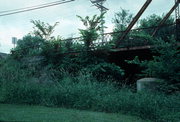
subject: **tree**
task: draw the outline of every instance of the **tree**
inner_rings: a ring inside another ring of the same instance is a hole
[[[158,26],[160,22],[161,22],[164,17],[164,15],[160,16],[156,15],[157,14],[153,14],[145,18],[140,20],[140,23],[139,27],[142,28],[146,28],[151,27]],[[172,24],[174,23],[174,19],[171,17],[164,23],[165,25]]]
[[[102,13],[102,14],[98,16],[96,15],[95,15],[91,18],[88,16],[87,16],[84,18],[80,16],[77,16],[82,22],[86,28],[87,29],[79,29],[80,33],[82,36],[82,40],[84,43],[87,50],[91,50],[90,49],[93,44],[93,41],[96,41],[99,35],[98,36],[98,31],[100,31],[102,27],[101,26],[102,21],[103,19],[101,18],[104,18],[104,14],[106,13]],[[104,24],[104,21],[103,22]]]
[[[31,23],[35,24],[34,25],[34,31],[32,32],[33,34],[34,35],[46,40],[49,40],[55,37],[51,36],[54,31],[55,27],[57,26],[59,22],[57,22],[53,25],[51,25],[47,23],[45,24],[46,23],[39,21],[41,20],[31,20]]]
[[[131,22],[133,18],[133,14],[132,14],[127,10],[121,8],[121,11],[116,13],[115,14],[113,20],[114,25],[115,23],[115,27],[114,31],[124,31],[130,23]]]
[[[12,56],[16,59],[20,59],[24,57],[32,56],[40,54],[42,50],[42,46],[44,45],[45,40],[39,37],[35,37],[30,35],[27,35],[23,37],[23,39],[18,40],[16,48],[15,48],[10,52],[12,52]]]
[[[115,32],[115,34],[113,34],[113,37],[112,42],[114,42],[116,44],[119,40],[123,33],[128,26],[132,20],[133,18],[133,14],[132,14],[127,10],[123,9],[122,8],[119,12],[115,13],[114,17],[112,21],[115,25],[113,32]],[[126,40],[122,40],[124,41],[120,40],[122,41],[121,45],[121,46],[125,46],[128,41]],[[125,44],[122,45],[122,43],[123,43]]]
[[[149,16],[148,17],[141,20],[140,19],[140,23],[139,27],[142,28],[146,28],[148,29],[143,29],[142,32],[146,32],[144,33],[151,35],[155,29],[156,27],[157,26],[158,26],[164,17],[164,15],[160,16],[154,14]],[[169,17],[163,25],[161,28],[160,26],[160,28],[154,37],[161,38],[164,40],[168,40],[168,38],[174,34],[174,26],[173,24],[175,20],[173,19],[175,18]]]
[[[53,25],[51,25],[47,23],[45,25],[45,23],[38,20],[37,22],[36,20],[34,21],[32,20],[31,22],[35,25],[32,34],[29,34],[23,37],[23,39],[18,40],[17,45],[18,46],[14,49],[12,51],[13,56],[17,58],[17,59],[20,58],[37,55],[41,55],[39,54],[43,53],[48,51],[46,50],[53,51],[48,53],[50,54],[54,53],[55,56],[57,51],[59,53],[62,47],[61,41],[61,37],[57,36],[59,37],[56,38],[52,36],[51,36],[54,31],[54,28],[57,26],[58,22],[57,22]]]

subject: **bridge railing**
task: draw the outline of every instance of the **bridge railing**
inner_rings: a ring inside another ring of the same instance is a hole
[[[111,47],[112,48],[116,47],[119,48],[125,48],[139,46],[143,46],[152,45],[155,38],[159,38],[166,39],[170,37],[171,36],[175,36],[176,34],[176,26],[175,24],[171,24],[169,25],[165,25],[159,28],[158,32],[154,35],[154,38],[151,36],[153,32],[157,27],[133,29],[134,30],[131,30],[124,40],[119,40],[122,35],[125,32],[123,31],[108,33],[106,33],[102,35],[98,35],[100,36],[95,40],[93,42],[91,46],[92,47],[96,47],[107,46],[107,45]],[[79,48],[83,46],[84,44],[83,39],[82,37],[79,37],[75,38],[71,38],[64,40],[67,44],[68,46],[68,43],[72,45],[75,45],[75,47]],[[120,45],[116,45],[118,41],[120,41]]]

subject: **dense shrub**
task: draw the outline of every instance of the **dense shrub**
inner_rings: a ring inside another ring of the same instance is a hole
[[[108,58],[108,54],[106,50],[102,50],[98,49],[94,51],[86,51],[77,53],[73,53],[65,54],[63,58],[61,63],[57,66],[58,68],[63,69],[67,71],[73,75],[74,74],[76,74],[82,70],[87,69],[85,68],[89,69],[88,68],[96,65],[100,63],[106,63],[104,62],[108,63],[107,56]]]
[[[114,64],[106,63],[100,63],[98,64],[93,64],[88,66],[85,70],[87,70],[92,73],[95,78],[100,81],[100,80],[105,79],[113,79],[117,81],[122,81],[124,74],[124,70],[123,70],[118,66]]]
[[[45,57],[46,63],[47,64],[52,64],[57,65],[55,64],[60,64],[61,60],[62,62],[63,57],[63,53],[64,49],[63,48],[63,44],[61,39],[53,39],[55,40],[47,41],[43,44],[42,49],[41,55]]]
[[[28,35],[24,37],[23,38],[23,39],[18,40],[17,45],[18,46],[11,51],[12,52],[12,56],[16,59],[20,59],[24,57],[38,55],[41,53],[42,49],[43,48],[41,48],[44,43],[45,40],[39,37],[31,36],[32,35]]]
[[[157,54],[157,56],[155,56],[154,55],[153,60],[147,61],[141,61],[136,57],[133,62],[130,61],[130,63],[136,63],[137,64],[144,68],[143,72],[144,74],[144,76],[155,77],[160,79],[164,79],[161,81],[161,85],[158,89],[167,93],[180,92],[180,65],[179,60],[180,58],[179,47],[174,39],[171,38],[170,40],[166,40],[166,41],[159,39],[161,40],[156,40],[155,44],[156,46],[155,48],[154,46],[153,52]]]

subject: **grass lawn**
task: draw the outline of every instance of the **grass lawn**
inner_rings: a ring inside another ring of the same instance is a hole
[[[0,104],[0,122],[3,121],[7,122],[8,121],[16,121],[20,122],[25,121],[35,122],[39,121],[48,122],[89,122],[146,122],[137,117],[119,114],[113,114],[97,112],[92,112],[69,109],[59,108],[53,108],[40,106],[36,106],[18,105],[4,104]]]

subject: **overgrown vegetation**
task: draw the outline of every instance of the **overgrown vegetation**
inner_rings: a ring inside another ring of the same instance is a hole
[[[161,40],[155,40],[157,41],[153,44],[157,46],[153,48],[153,52],[157,54],[159,56],[155,56],[154,55],[153,60],[147,61],[140,61],[137,56],[133,61],[128,62],[130,63],[134,63],[140,65],[143,69],[143,74],[141,74],[142,76],[149,77],[155,77],[161,79],[161,84],[158,89],[161,91],[168,93],[178,92],[179,94],[180,90],[180,69],[179,58],[180,60],[179,46],[177,42],[172,37],[171,39],[170,37],[169,42],[159,39]]]
[[[162,92],[148,93],[136,93],[125,84],[124,77],[124,70],[120,67],[108,61],[109,50],[108,45],[100,46],[95,43],[99,38],[99,32],[101,28],[100,24],[105,13],[104,13],[99,16],[96,15],[91,18],[87,16],[84,18],[78,16],[87,29],[80,29],[80,33],[82,37],[78,43],[74,43],[69,38],[65,41],[59,37],[53,37],[52,34],[57,24],[56,22],[53,26],[40,21],[31,21],[35,25],[33,33],[30,34],[19,40],[16,48],[12,50],[12,54],[7,58],[0,61],[0,102],[7,103],[39,105],[72,108],[96,111],[100,111],[113,113],[118,112],[122,112],[127,114],[136,115],[142,118],[160,122],[171,121],[179,121],[180,111],[180,105],[179,92],[180,88],[179,79],[180,74],[179,69],[180,66],[178,62],[179,54],[177,43],[171,38],[167,41],[166,35],[162,36],[164,40],[158,38],[156,44],[155,50],[158,55],[151,61],[144,61],[134,60],[135,63],[145,67],[144,73],[148,76],[156,77],[164,80],[161,87]],[[138,39],[134,46],[136,46],[145,40],[150,41],[152,45],[155,38],[153,38],[145,31],[141,31],[135,30],[130,33],[124,41],[123,43],[129,42],[129,39]],[[122,12],[116,14],[115,18],[116,26],[115,31],[125,29],[133,16],[123,9]],[[118,41],[119,33],[116,33],[110,43]],[[145,26],[146,22],[144,19],[141,24]],[[171,93],[171,95],[163,94],[165,93]]]
[[[152,35],[154,31],[158,26],[164,17],[164,15],[160,16],[153,14],[143,19],[139,20],[138,24],[135,26],[133,30],[132,29],[123,41],[122,39],[120,45],[118,45],[116,46],[123,47],[127,47],[153,45],[153,40],[157,39],[155,38],[160,38],[164,40],[169,40],[167,39],[175,34],[175,27],[174,22],[175,22],[174,18],[170,17],[166,20],[164,24],[160,27],[153,37],[152,36]],[[117,43],[122,35],[132,20],[133,18],[133,14],[128,11],[129,10],[121,9],[119,12],[115,13],[115,15],[113,19],[113,22],[115,25],[113,32],[116,32],[111,36],[114,38],[111,40],[115,43]]]
[[[134,93],[127,89],[121,89],[121,90],[116,87],[111,83],[100,83],[96,81],[96,79],[89,74],[84,73],[80,73],[77,77],[73,77],[67,74],[59,81],[55,83],[46,84],[36,83],[30,81],[24,82],[26,81],[16,82],[3,82],[1,86],[1,102],[8,103],[24,104],[37,105],[54,106],[79,109],[97,111],[109,112],[111,113],[122,112],[126,114],[136,115],[141,117],[145,119],[149,119],[155,121],[177,121],[180,119],[179,116],[180,115],[178,106],[180,105],[179,95],[178,96],[172,95],[174,96],[166,96],[162,94],[144,93]]]

